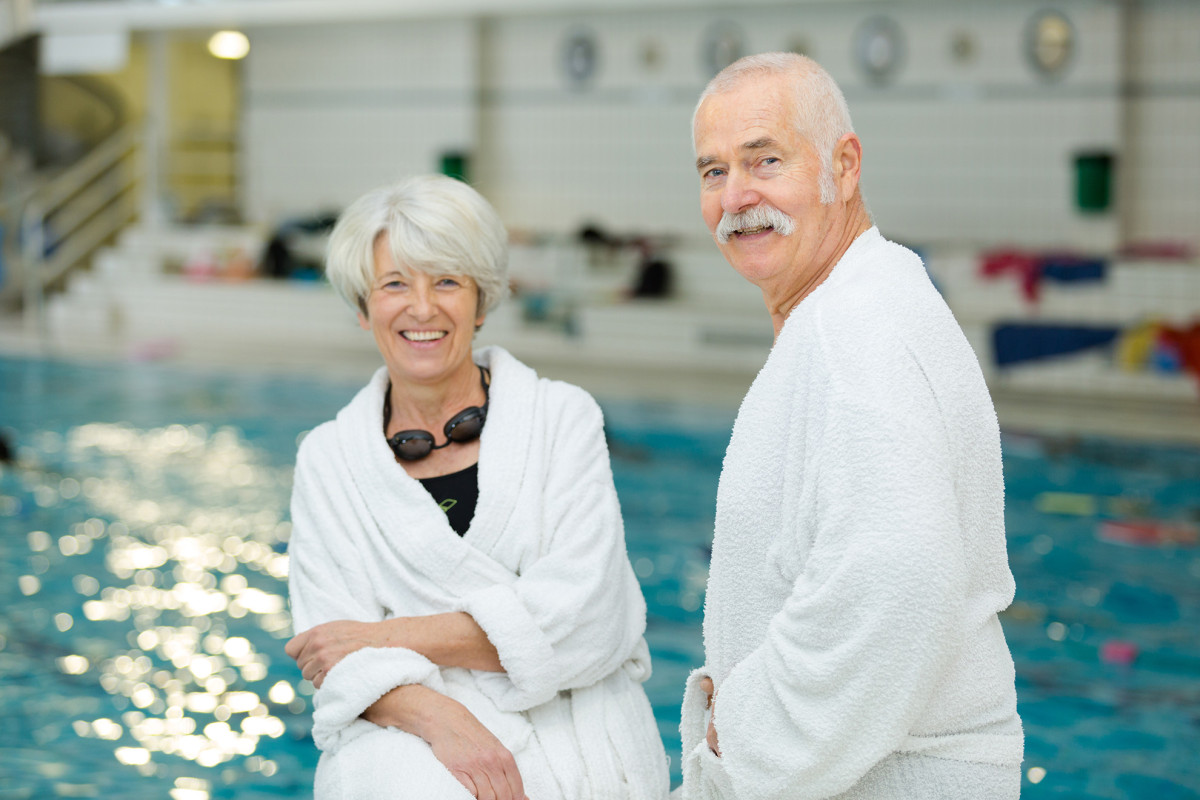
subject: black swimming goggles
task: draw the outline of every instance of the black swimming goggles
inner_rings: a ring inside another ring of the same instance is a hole
[[[437,446],[433,435],[427,431],[416,429],[401,431],[386,439],[388,444],[398,460],[407,461],[417,461],[427,456],[434,450],[444,448],[453,443],[466,443],[479,438],[486,421],[489,404],[489,387],[483,367],[479,367],[481,385],[485,395],[485,404],[481,407],[475,406],[469,407],[459,412],[446,423],[443,430],[447,442]],[[391,415],[389,382],[388,396],[384,405],[384,426],[385,434]]]

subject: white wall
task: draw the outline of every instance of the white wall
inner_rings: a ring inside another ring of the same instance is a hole
[[[251,29],[252,55],[245,61],[243,135],[245,210],[252,219],[273,223],[288,216],[339,208],[367,190],[405,174],[436,171],[442,151],[473,147],[478,117],[476,95],[477,49],[474,22],[460,21],[405,21]]]
[[[571,230],[590,220],[621,231],[669,231],[699,236],[705,233],[699,218],[689,121],[698,94],[707,77],[699,67],[699,45],[708,17],[702,14],[660,13],[656,14],[497,20],[489,25],[485,39],[485,76],[480,184],[515,228]],[[590,31],[599,44],[596,77],[580,88],[570,84],[561,67],[565,37],[577,30]],[[642,68],[637,53],[639,46],[658,46],[661,58],[656,69]]]
[[[29,33],[32,26],[32,0],[0,0],[0,47],[4,47]]]
[[[1136,64],[1131,101],[1123,101],[1121,8],[1110,0],[1061,0],[1053,6],[1067,14],[1076,28],[1079,49],[1065,75],[1054,81],[1041,80],[1026,63],[1021,36],[1032,14],[1048,5],[1037,2],[924,2],[799,4],[717,11],[507,16],[471,21],[357,23],[331,27],[264,29],[252,32],[253,49],[246,65],[245,148],[248,211],[270,221],[287,212],[305,213],[345,201],[396,173],[435,170],[440,151],[461,145],[474,149],[473,178],[513,228],[564,233],[592,220],[619,231],[666,232],[697,241],[704,235],[697,208],[689,126],[694,99],[709,76],[699,58],[706,32],[718,21],[734,22],[744,33],[747,52],[787,48],[800,38],[843,86],[865,149],[864,189],[884,233],[915,244],[955,242],[1108,248],[1116,244],[1123,224],[1129,236],[1197,239],[1200,172],[1200,4],[1147,0],[1129,34]],[[852,63],[854,32],[865,18],[882,11],[897,21],[907,36],[907,60],[895,80],[885,87],[872,86]],[[1073,154],[1095,148],[1120,153],[1123,179],[1120,212],[1086,216],[1074,209]],[[563,39],[578,28],[592,31],[599,44],[599,72],[586,86],[572,86],[561,70]],[[977,57],[965,64],[950,57],[951,36],[959,31],[975,37]],[[657,48],[659,60],[649,67],[640,56],[647,47]]]
[[[482,183],[514,226],[569,229],[589,214],[619,227],[652,225],[682,232],[698,231],[689,131],[692,104],[708,76],[700,62],[700,44],[710,26],[732,18],[745,33],[747,52],[786,48],[800,38],[843,86],[866,151],[865,190],[878,219],[892,235],[921,243],[946,239],[1043,243],[1096,242],[1105,247],[1116,237],[1113,219],[1083,217],[1073,211],[1072,154],[1079,149],[1118,147],[1117,15],[1110,3],[1080,2],[1066,4],[1079,31],[1080,51],[1065,78],[1049,86],[1027,68],[1020,45],[1022,30],[1037,4],[896,4],[887,11],[908,34],[907,61],[894,83],[876,88],[857,70],[851,57],[856,26],[879,10],[860,4],[750,9],[734,14],[715,13],[501,20],[492,25],[487,42]],[[586,92],[571,88],[556,69],[565,35],[577,26],[593,30],[601,44],[603,66]],[[957,69],[949,56],[950,34],[958,29],[972,32],[979,42],[976,62]],[[637,68],[636,50],[649,40],[663,47],[663,66],[655,72]]]
[[[1128,234],[1132,240],[1185,239],[1200,248],[1200,2],[1156,2],[1150,0],[1131,26],[1133,67],[1129,89],[1129,124],[1131,132],[1126,153],[1128,170],[1124,170]]]

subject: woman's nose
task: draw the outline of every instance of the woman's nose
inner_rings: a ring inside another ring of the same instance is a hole
[[[432,286],[425,284],[428,282],[419,280],[414,283],[409,294],[409,312],[415,319],[430,319],[436,312],[436,306]]]

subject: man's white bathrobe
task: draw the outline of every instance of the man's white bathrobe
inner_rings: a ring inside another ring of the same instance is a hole
[[[438,667],[416,652],[400,648],[361,649],[335,665],[315,695],[313,737],[322,754],[316,777],[316,800],[469,798],[468,792],[437,762],[425,741],[394,728],[383,729],[359,717],[366,708],[395,686],[420,683],[462,702],[514,755],[528,795],[536,800],[556,798],[664,798],[668,787],[666,759],[653,715],[641,684],[650,673],[649,652],[644,640],[645,604],[628,560],[599,407],[578,387],[542,379],[499,347],[477,352],[476,361],[491,370],[489,416],[480,441],[478,505],[466,537],[457,536],[430,495],[397,464],[382,434],[382,411],[388,376],[383,367],[334,420],[317,427],[301,444],[295,473],[290,546],[290,592],[296,632],[339,618],[366,621],[458,611],[469,612],[498,650],[504,674]]]
[[[1013,664],[996,614],[1011,602],[1015,588],[1006,556],[999,429],[975,355],[916,256],[871,229],[858,237],[825,281],[792,311],[740,409],[722,469],[704,622],[705,666],[690,676],[682,713],[684,797],[762,800],[828,797],[975,800],[1018,797],[1023,739],[1016,708]],[[703,740],[708,718],[698,680],[707,673],[716,684],[715,721],[722,757],[713,755]]]

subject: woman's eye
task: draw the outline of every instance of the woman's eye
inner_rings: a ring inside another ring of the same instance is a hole
[[[439,286],[450,288],[455,288],[461,286],[461,282],[459,280],[452,278],[441,278],[438,282]]]
[[[404,282],[397,280],[391,280],[382,284],[381,288],[387,291],[402,291],[406,286]]]

